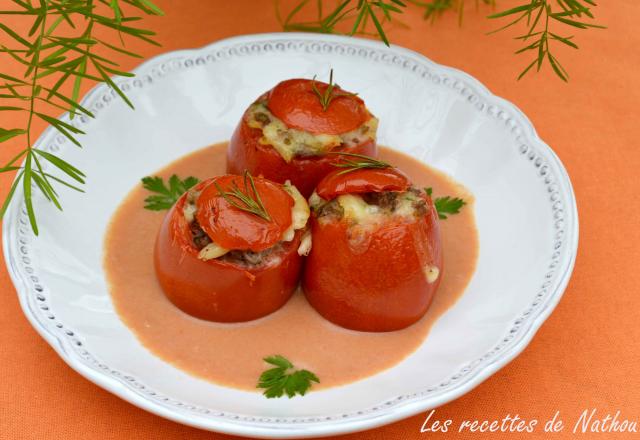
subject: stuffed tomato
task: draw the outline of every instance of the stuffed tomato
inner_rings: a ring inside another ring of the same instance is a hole
[[[282,82],[260,97],[247,109],[231,139],[227,156],[227,173],[238,173],[247,168],[253,175],[260,175],[277,182],[291,181],[306,198],[310,195],[318,182],[333,169],[332,165],[338,158],[333,153],[342,151],[377,156],[376,135],[378,121],[367,109],[363,100],[352,93],[344,91],[330,80],[329,84],[307,79],[290,79]]]
[[[285,304],[297,287],[302,265],[302,255],[309,252],[310,236],[306,226],[310,211],[306,201],[294,186],[287,182],[283,185],[247,174],[243,176],[227,175],[216,177],[200,183],[180,197],[165,218],[157,237],[155,249],[155,267],[158,280],[168,299],[185,312],[198,318],[220,322],[237,322],[255,319],[275,311]]]
[[[310,199],[312,213],[311,222],[314,246],[308,257],[303,278],[303,289],[310,304],[325,318],[345,328],[362,331],[382,332],[402,329],[416,322],[425,314],[439,285],[443,270],[442,253],[437,214],[431,199],[424,191],[413,187],[406,176],[395,168],[388,167],[381,169],[367,169],[335,170],[323,179]]]

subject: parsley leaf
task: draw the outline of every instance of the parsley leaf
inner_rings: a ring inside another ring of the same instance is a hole
[[[439,197],[434,200],[434,205],[438,213],[439,219],[447,219],[449,215],[459,214],[460,210],[466,203],[463,199],[459,198],[453,198],[450,196],[445,196],[443,197]],[[432,188],[429,187],[425,189],[426,194],[431,197],[433,192]]]
[[[302,396],[307,392],[314,382],[318,383],[320,382],[315,374],[307,370],[300,370],[290,371],[294,368],[293,364],[281,355],[265,357],[264,361],[274,366],[261,374],[257,387],[266,389],[263,393],[267,398],[277,398],[282,397],[285,393],[290,399],[297,394]]]
[[[434,204],[437,211],[440,219],[447,219],[449,215],[458,214],[460,210],[466,203],[465,201],[459,198],[453,198],[449,196],[439,197],[434,200]]]
[[[168,179],[168,185],[166,185],[161,177],[157,176],[148,176],[141,179],[144,188],[156,194],[149,196],[144,200],[145,204],[144,208],[147,209],[157,211],[170,209],[180,196],[199,182],[198,178],[190,176],[182,180],[175,174]]]

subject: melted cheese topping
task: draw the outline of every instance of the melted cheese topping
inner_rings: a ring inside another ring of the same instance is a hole
[[[310,209],[306,200],[297,189],[296,187],[287,180],[283,186],[286,191],[291,195],[294,200],[294,205],[291,210],[292,222],[290,226],[283,234],[282,241],[289,241],[293,240],[296,230],[304,228],[306,226],[310,213]]]
[[[427,265],[424,270],[425,276],[428,283],[430,284],[434,282],[438,279],[440,271],[438,267],[437,266]]]
[[[380,210],[378,206],[367,204],[361,196],[352,194],[345,194],[337,197],[337,201],[343,209],[344,215],[345,218],[356,223],[364,223],[375,222],[380,219]]]
[[[307,229],[304,233],[299,247],[297,251],[300,256],[308,256],[311,250],[312,246],[312,237],[311,230]]]
[[[398,194],[397,201],[393,210],[374,204],[369,204],[359,194],[344,194],[339,196],[334,199],[339,205],[342,211],[342,217],[351,224],[370,225],[379,224],[387,220],[389,216],[411,218],[417,216],[416,203],[420,201],[419,197],[413,193],[409,191]],[[314,192],[309,199],[310,206],[316,211],[320,209],[329,202],[323,199]],[[333,221],[332,216],[324,216],[320,218],[321,222]]]
[[[259,142],[264,145],[272,145],[287,163],[295,156],[315,156],[322,155],[343,144],[348,147],[357,145],[370,140],[375,140],[378,123],[377,118],[372,117],[356,130],[338,135],[322,134],[313,134],[292,128],[287,127],[285,123],[273,115],[262,101],[250,105],[247,114],[247,123],[251,128],[261,128],[263,135]]]
[[[198,258],[205,261],[212,259],[218,258],[224,255],[230,251],[224,248],[213,242],[207,245],[201,249],[198,255]]]

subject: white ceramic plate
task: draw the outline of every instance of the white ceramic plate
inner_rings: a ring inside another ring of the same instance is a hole
[[[50,128],[41,136],[36,147],[55,152],[87,173],[86,195],[62,190],[65,210],[60,214],[39,195],[34,198],[42,235],[35,239],[29,227],[19,188],[3,224],[4,254],[23,309],[32,324],[73,369],[97,384],[136,405],[166,418],[205,429],[256,437],[293,437],[330,435],[376,427],[441,405],[466,393],[520,353],[560,299],[572,271],[578,240],[578,223],[574,196],[567,173],[553,151],[539,138],[528,119],[510,103],[494,95],[468,74],[436,64],[409,50],[358,39],[300,34],[264,34],[228,39],[197,50],[173,52],[152,59],[136,69],[137,78],[118,81],[137,106],[133,112],[104,85],[93,89],[82,103],[97,115],[97,119],[76,118],[71,122],[86,131],[81,151]],[[331,66],[338,74],[339,84],[360,94],[380,120],[379,142],[406,152],[454,176],[475,194],[480,250],[478,269],[462,299],[436,323],[427,339],[417,351],[394,368],[349,385],[309,394],[303,398],[268,400],[261,395],[217,386],[190,376],[150,354],[119,319],[112,306],[101,263],[104,231],[114,210],[139,179],[191,151],[229,138],[244,109],[254,98],[284,78],[326,76]]]

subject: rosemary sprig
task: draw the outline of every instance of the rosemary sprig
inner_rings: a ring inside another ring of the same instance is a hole
[[[282,20],[279,1],[275,0],[277,17],[284,31],[298,31],[335,34],[374,36],[389,46],[389,41],[384,29],[387,24],[393,21],[401,23],[397,17],[410,7],[423,10],[423,18],[432,22],[447,12],[456,12],[461,25],[467,0],[343,0],[325,14],[325,1],[300,0]],[[544,62],[548,62],[555,74],[564,81],[568,81],[568,74],[555,55],[551,53],[550,43],[564,44],[574,49],[578,48],[573,36],[563,36],[556,31],[551,31],[551,24],[578,29],[605,28],[587,21],[594,19],[593,8],[597,6],[594,0],[522,0],[523,4],[488,16],[492,19],[507,17],[516,17],[513,21],[494,32],[500,31],[518,23],[525,24],[527,32],[515,39],[523,41],[532,40],[532,42],[516,52],[516,54],[537,50],[537,57],[520,73],[519,80],[536,66],[539,72]],[[315,7],[317,19],[313,20],[296,21],[299,16],[306,14]],[[484,5],[494,8],[497,0],[481,0]],[[475,0],[476,7],[480,5],[480,0]]]
[[[319,89],[316,84],[316,76],[313,77],[311,86],[313,91],[319,99],[322,106],[324,112],[327,111],[331,103],[335,98],[340,97],[352,97],[357,96],[357,93],[347,92],[340,89],[338,85],[333,83],[333,68],[330,71],[330,76],[328,85],[322,93]]]
[[[330,152],[326,154],[332,154],[348,157],[347,160],[343,157],[341,162],[332,163],[332,166],[345,169],[336,175],[341,175],[361,169],[385,169],[391,167],[389,163],[364,155],[354,153],[340,152]],[[349,157],[354,159],[348,159]]]
[[[231,191],[224,191],[217,182],[213,182],[220,195],[231,205],[238,209],[255,215],[267,221],[271,221],[271,218],[262,201],[258,191],[257,191],[253,177],[248,170],[245,169],[243,183],[244,188],[241,190],[234,181],[232,185]]]
[[[62,185],[78,191],[83,191],[71,183],[84,184],[85,175],[81,171],[54,154],[35,148],[32,141],[34,120],[40,119],[50,125],[75,145],[82,146],[78,138],[84,132],[72,124],[55,118],[60,111],[69,112],[71,120],[80,113],[93,119],[93,114],[79,103],[79,95],[83,81],[106,82],[131,107],[131,103],[109,75],[133,76],[118,69],[119,65],[108,56],[113,51],[130,56],[139,56],[92,36],[95,28],[103,28],[115,34],[124,46],[124,35],[158,45],[151,38],[155,33],[130,25],[143,17],[128,14],[135,11],[155,15],[162,15],[162,11],[149,0],[43,0],[31,1],[13,0],[11,9],[0,9],[0,16],[26,16],[32,18],[32,25],[26,33],[17,32],[0,21],[0,33],[8,37],[7,42],[0,45],[0,53],[5,53],[14,63],[25,67],[22,77],[3,72],[0,66],[0,111],[22,112],[25,116],[23,127],[0,128],[0,143],[18,139],[23,145],[22,149],[0,169],[0,173],[17,171],[16,178],[0,210],[0,218],[4,215],[18,185],[22,184],[26,209],[33,232],[38,236],[38,227],[32,199],[34,186],[58,209],[62,209],[56,186]],[[44,171],[45,161],[56,169],[58,176]],[[19,160],[24,160],[24,167],[15,166]]]

